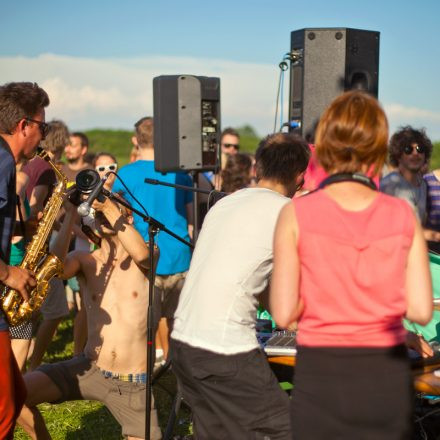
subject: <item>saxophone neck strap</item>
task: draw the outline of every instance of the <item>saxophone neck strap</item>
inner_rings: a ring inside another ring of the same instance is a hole
[[[327,186],[335,183],[346,182],[354,182],[362,184],[370,188],[370,189],[377,190],[377,187],[375,183],[372,179],[365,175],[360,173],[335,173],[323,180],[319,186],[319,189],[322,189]]]

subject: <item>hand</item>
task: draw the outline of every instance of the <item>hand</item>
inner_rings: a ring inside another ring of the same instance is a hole
[[[406,343],[407,347],[412,349],[418,352],[423,358],[427,358],[433,356],[434,352],[428,342],[424,339],[422,335],[416,334],[412,332],[407,332]]]
[[[424,236],[427,241],[438,242],[440,242],[440,232],[435,231],[430,229],[424,229],[423,232],[424,232]]]
[[[115,203],[114,203],[107,197],[106,196],[103,202],[99,202],[98,198],[94,200],[91,206],[91,207],[97,211],[99,211],[104,213],[113,207],[116,207]]]
[[[7,266],[8,272],[7,277],[3,281],[4,284],[12,289],[17,290],[24,300],[29,300],[29,293],[36,284],[36,280],[34,274],[26,269],[21,268],[16,266]]]

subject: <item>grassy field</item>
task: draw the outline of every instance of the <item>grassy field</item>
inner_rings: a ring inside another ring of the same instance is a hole
[[[98,402],[86,401],[73,401],[57,405],[45,404],[40,405],[39,408],[46,422],[49,432],[54,440],[77,440],[81,439],[88,440],[118,440],[122,438],[120,426],[106,408]],[[176,390],[176,384],[175,379],[171,371],[167,371],[157,382],[154,387],[154,394],[159,417],[159,421],[163,431],[166,427],[171,406]],[[43,361],[50,363],[68,359],[72,356],[73,342],[72,319],[70,318],[62,323]],[[174,435],[176,439],[185,438],[191,433],[190,412],[182,406],[175,424]],[[20,427],[16,427],[14,440],[28,440],[29,438]]]
[[[89,138],[90,142],[90,151],[95,153],[104,151],[114,154],[118,160],[120,166],[127,164],[132,146],[131,139],[133,132],[126,130],[111,130],[93,129],[85,132]],[[240,144],[240,151],[250,153],[254,153],[258,145],[260,139],[251,126],[244,126],[238,129],[241,135]],[[435,142],[431,160],[430,169],[435,169],[440,168],[440,142]]]
[[[90,151],[94,153],[103,152],[109,152],[116,156],[118,163],[122,166],[128,163],[130,152],[132,148],[131,138],[133,135],[133,131],[123,130],[115,130],[93,129],[93,130],[84,131],[89,138],[90,146]],[[253,153],[256,149],[258,145],[259,139],[252,127],[248,126],[237,128],[241,136],[240,143],[240,151],[244,152]]]

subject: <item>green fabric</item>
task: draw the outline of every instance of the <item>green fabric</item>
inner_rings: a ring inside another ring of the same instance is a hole
[[[272,318],[268,311],[261,306],[259,306],[257,310],[257,319],[263,319],[270,320],[272,323],[272,330],[275,329],[276,325],[275,321]]]
[[[21,240],[16,243],[12,243],[10,253],[9,264],[13,266],[18,266],[22,262],[25,252],[25,241],[23,237]],[[28,218],[30,214],[30,206],[29,202],[26,197],[23,202],[25,210],[26,218]]]
[[[19,242],[11,244],[9,263],[12,266],[16,266],[20,264],[21,263],[24,256],[25,250],[25,242],[23,238],[19,241]]]
[[[404,324],[405,328],[412,332],[419,333],[428,341],[436,341],[440,342],[440,311],[434,310],[432,319],[425,327],[411,322],[405,319]],[[440,255],[429,253],[431,275],[433,287],[433,294],[434,298],[440,298]]]

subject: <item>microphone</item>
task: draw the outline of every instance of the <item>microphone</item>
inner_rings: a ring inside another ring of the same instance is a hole
[[[82,217],[85,217],[89,215],[91,208],[92,203],[93,204],[94,200],[98,198],[101,194],[103,191],[103,187],[108,177],[108,175],[107,175],[103,177],[93,189],[90,193],[86,201],[85,201],[78,206],[77,210],[78,214]]]

